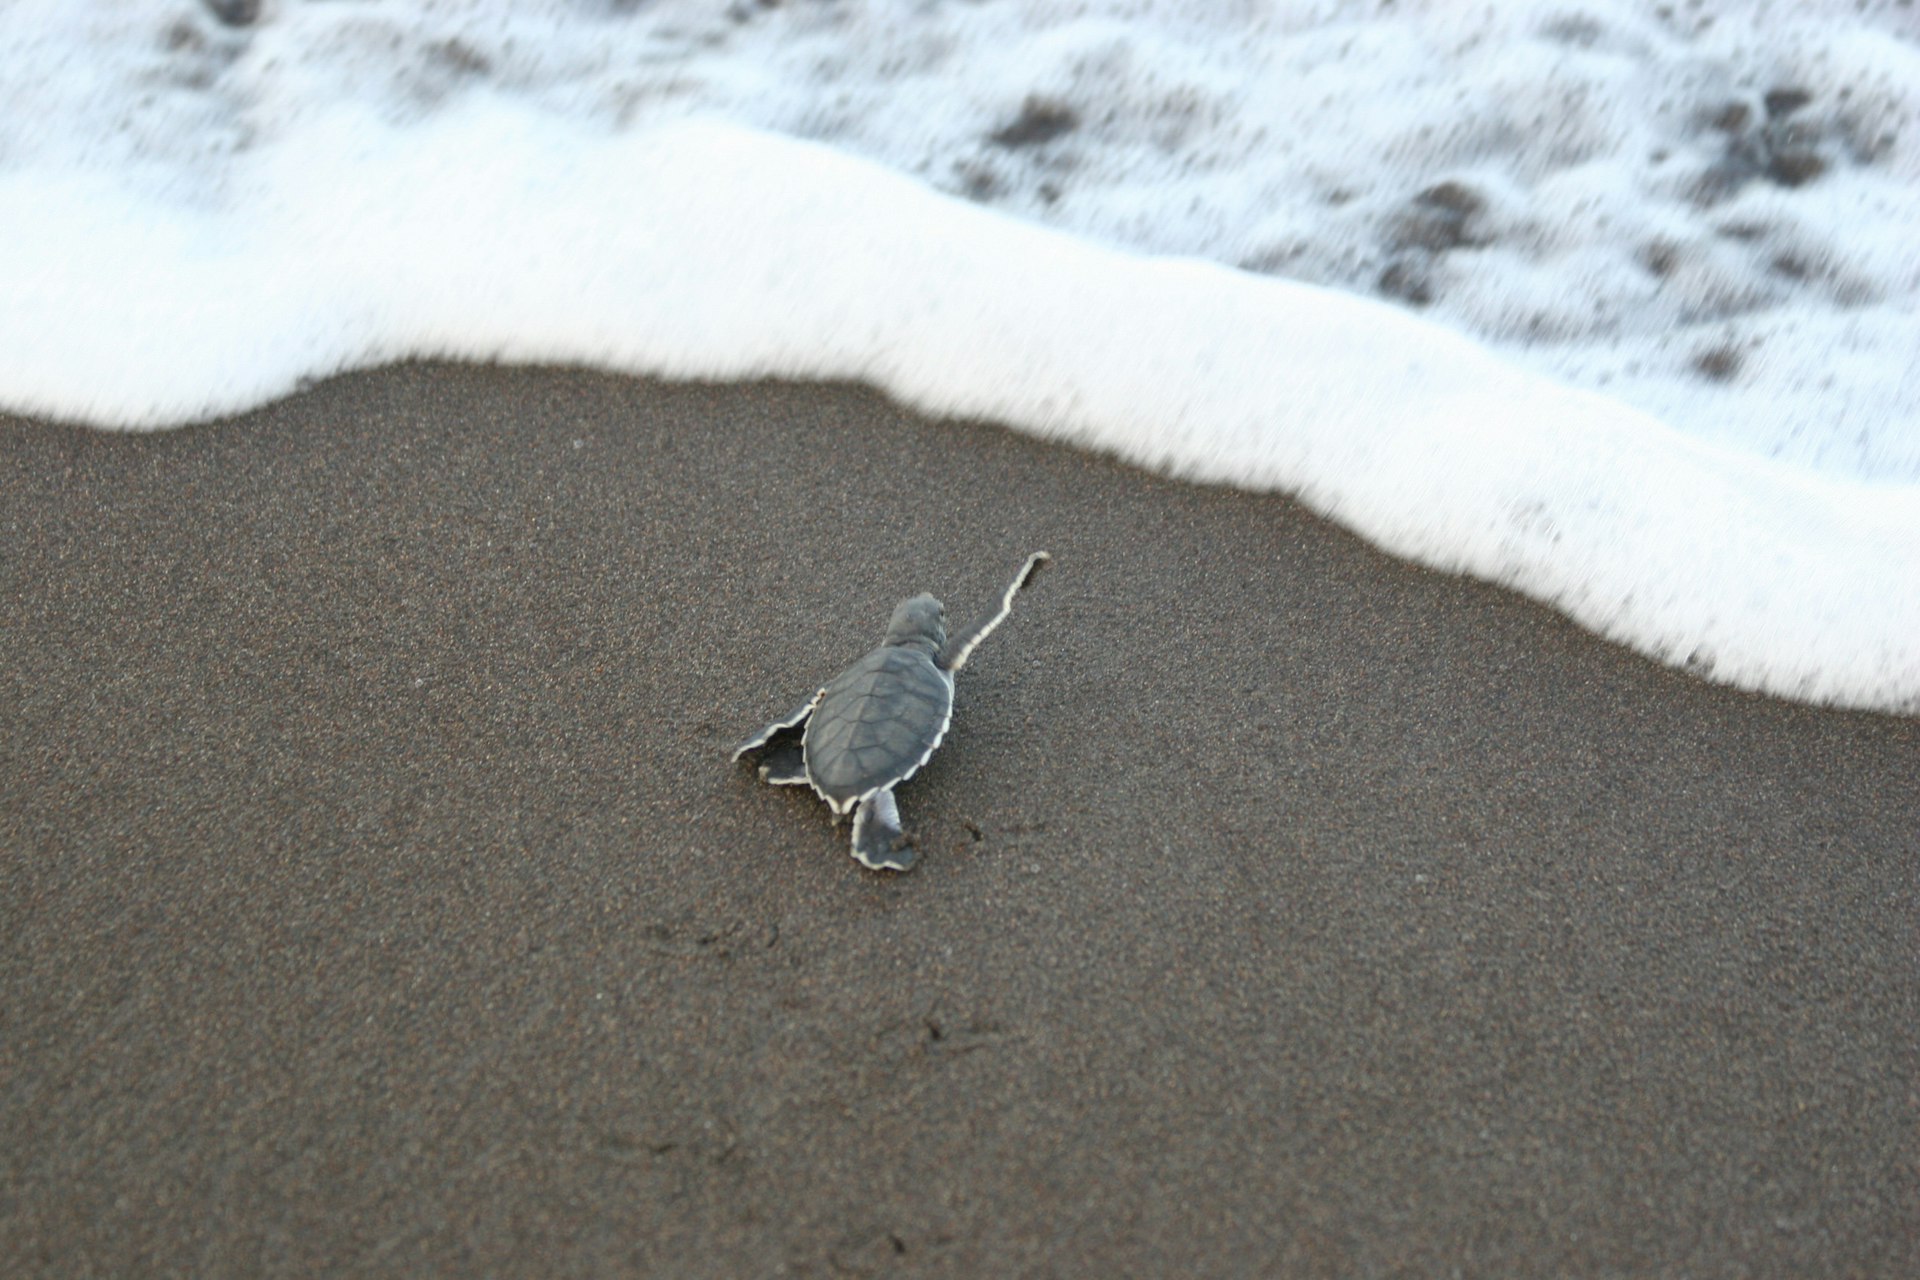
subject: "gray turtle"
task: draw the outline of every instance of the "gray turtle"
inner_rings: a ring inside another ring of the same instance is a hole
[[[997,609],[949,640],[944,626],[945,607],[930,594],[915,595],[895,608],[882,644],[839,674],[792,714],[767,726],[736,748],[733,759],[763,750],[758,776],[774,785],[810,785],[838,817],[853,812],[852,855],[868,869],[908,870],[916,856],[903,839],[892,789],[920,770],[940,744],[950,724],[955,676],[976,646],[1009,616],[1014,598],[1049,556],[1043,551],[1030,556],[1004,594]]]

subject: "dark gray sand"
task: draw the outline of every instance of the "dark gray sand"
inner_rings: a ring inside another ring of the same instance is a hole
[[[412,366],[344,378],[234,423],[136,439],[0,420],[0,1251],[10,1275],[533,1274],[580,1275],[1920,1275],[1920,722],[1809,709],[1706,686],[1614,648],[1508,593],[1395,563],[1281,498],[1188,487],[982,426],[931,425],[858,388],[671,386],[585,373]],[[928,588],[969,616],[1039,547],[1058,558],[962,675],[953,737],[899,798],[923,866],[895,879],[861,871],[818,803],[727,763],[728,747],[874,642],[898,598]]]

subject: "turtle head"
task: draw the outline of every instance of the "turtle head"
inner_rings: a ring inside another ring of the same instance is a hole
[[[933,595],[923,593],[900,603],[893,612],[884,641],[884,645],[922,647],[935,654],[945,645],[944,606]]]

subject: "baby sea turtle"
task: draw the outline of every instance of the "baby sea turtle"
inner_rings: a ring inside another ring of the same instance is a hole
[[[942,741],[951,720],[955,676],[977,645],[1009,616],[1014,598],[1049,555],[1040,551],[1029,557],[1002,597],[998,609],[949,640],[944,627],[945,607],[929,593],[903,601],[894,611],[882,644],[839,674],[790,715],[771,724],[736,748],[734,759],[762,750],[759,777],[774,785],[810,785],[839,818],[853,811],[852,854],[868,869],[908,870],[917,856],[903,840],[892,789],[919,771]]]

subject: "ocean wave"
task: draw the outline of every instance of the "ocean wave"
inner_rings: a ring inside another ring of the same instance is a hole
[[[1911,712],[1920,709],[1920,487],[1841,480],[1691,437],[1627,405],[1521,368],[1460,333],[1377,301],[1199,261],[1131,254],[984,209],[833,149],[707,120],[607,133],[482,98],[400,125],[343,105],[230,168],[218,203],[199,206],[129,189],[116,174],[0,175],[0,243],[31,247],[0,262],[0,348],[10,352],[0,400],[29,413],[119,427],[159,427],[244,409],[338,370],[414,356],[590,365],[677,378],[859,378],[935,415],[988,419],[1190,479],[1288,492],[1399,556],[1497,582],[1551,604],[1598,633],[1714,680],[1800,700]]]

